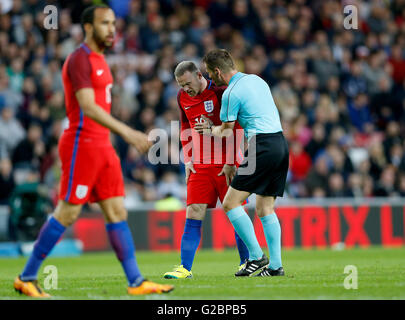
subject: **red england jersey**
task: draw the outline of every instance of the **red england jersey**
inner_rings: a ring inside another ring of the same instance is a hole
[[[80,145],[80,147],[97,147],[110,145],[109,129],[97,123],[93,120],[83,114],[75,95],[76,91],[83,88],[92,88],[94,91],[96,104],[109,113],[111,109],[111,90],[113,83],[113,79],[108,65],[103,55],[93,51],[84,43],[67,57],[62,69],[62,76],[65,94],[66,113],[69,121],[69,126],[63,133],[60,140],[60,144],[64,146],[76,148]]]
[[[180,110],[181,130],[181,141],[183,148],[185,164],[192,160],[195,167],[222,166],[225,164],[234,164],[241,163],[243,157],[240,149],[240,145],[243,138],[243,129],[236,121],[234,129],[234,134],[228,138],[221,138],[205,135],[201,135],[193,129],[196,123],[202,121],[201,116],[203,115],[211,120],[214,125],[221,125],[220,112],[222,95],[226,88],[226,86],[219,87],[209,80],[205,90],[196,96],[192,97],[187,94],[183,89],[179,90],[177,98]]]

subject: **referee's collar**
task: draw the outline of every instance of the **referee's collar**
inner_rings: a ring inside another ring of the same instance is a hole
[[[229,85],[235,81],[237,80],[244,75],[242,72],[238,72],[232,76],[228,85]]]

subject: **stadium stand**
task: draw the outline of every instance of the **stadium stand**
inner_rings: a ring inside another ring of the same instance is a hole
[[[291,198],[314,197],[405,197],[405,1],[355,1],[359,15],[358,29],[345,29],[343,25],[345,1],[265,0],[193,0],[124,0],[108,2],[117,14],[117,31],[114,48],[108,54],[115,81],[112,93],[113,114],[137,129],[148,132],[156,128],[165,128],[170,136],[170,122],[179,119],[176,96],[178,87],[172,74],[176,64],[185,59],[200,62],[204,52],[219,46],[230,50],[242,72],[257,74],[268,82],[281,115],[284,130],[291,147],[290,169],[286,196]],[[14,186],[29,179],[46,184],[56,202],[59,175],[57,142],[65,124],[63,89],[61,81],[61,67],[65,58],[84,40],[79,20],[81,10],[97,1],[69,1],[16,0],[1,1],[0,30],[0,204],[7,204]],[[127,202],[132,206],[143,202],[161,200],[169,195],[185,201],[184,164],[153,165],[119,137],[113,136],[114,144],[121,159],[126,184]],[[58,30],[44,29],[44,8],[48,3],[58,7]],[[167,151],[170,159],[177,159],[181,153],[173,143]],[[177,133],[169,138],[178,141]],[[39,174],[33,176],[32,168]]]

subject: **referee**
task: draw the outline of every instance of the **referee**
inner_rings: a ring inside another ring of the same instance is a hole
[[[237,272],[235,276],[250,276],[259,271],[258,276],[280,276],[284,275],[281,258],[281,228],[274,209],[275,200],[277,196],[283,196],[289,163],[289,155],[288,146],[282,132],[280,117],[269,87],[266,82],[256,75],[238,72],[231,56],[226,50],[216,49],[207,53],[203,58],[203,62],[209,75],[218,86],[229,85],[222,95],[220,118],[223,123],[219,126],[214,126],[206,117],[204,122],[195,125],[195,129],[201,134],[211,134],[218,137],[222,137],[231,135],[236,120],[243,127],[249,146],[245,156],[248,160],[239,167],[228,190],[223,203],[223,207],[232,224],[249,249],[249,257],[244,268]],[[241,205],[252,193],[256,193],[256,211],[262,223],[265,236],[269,251],[270,261],[263,252],[256,238],[252,222]],[[251,166],[251,160],[255,161],[255,170],[249,174],[246,169]]]

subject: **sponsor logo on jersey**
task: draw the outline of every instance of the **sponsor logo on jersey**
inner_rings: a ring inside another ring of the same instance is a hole
[[[101,76],[103,74],[104,70],[102,69],[100,69],[96,71],[97,76]]]

